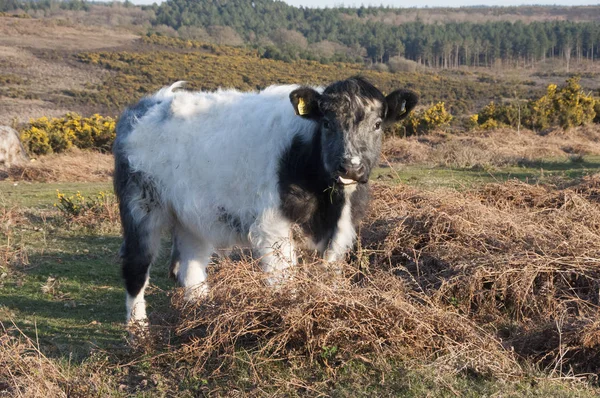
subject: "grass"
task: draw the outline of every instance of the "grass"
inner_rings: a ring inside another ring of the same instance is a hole
[[[16,206],[38,210],[47,210],[52,208],[57,199],[57,190],[66,194],[72,195],[79,191],[83,196],[89,196],[102,191],[108,192],[112,191],[112,183],[108,182],[96,182],[92,183],[86,182],[39,183],[35,182],[19,181],[15,182],[11,181],[0,181],[0,201],[4,201],[6,206]]]
[[[573,160],[562,158],[558,158],[524,162],[520,165],[500,167],[491,166],[486,169],[481,167],[463,168],[453,168],[410,164],[406,165],[398,164],[393,164],[375,169],[372,178],[377,181],[395,184],[403,184],[426,189],[434,189],[443,187],[461,190],[478,186],[483,184],[496,182],[500,183],[512,180],[516,180],[532,184],[563,183],[589,175],[600,172],[600,156],[591,155]]]
[[[319,278],[299,279],[304,296],[283,300],[271,291],[243,284],[260,279],[257,268],[243,263],[215,269],[213,277],[223,281],[209,305],[192,314],[180,310],[164,257],[154,268],[148,295],[149,310],[158,326],[154,343],[132,349],[124,325],[124,296],[117,255],[121,241],[118,223],[90,223],[66,217],[53,207],[57,190],[70,195],[78,191],[87,196],[110,189],[110,182],[41,183],[0,181],[3,214],[0,247],[13,250],[5,263],[0,262],[0,321],[8,330],[2,338],[5,357],[19,358],[7,365],[16,379],[0,372],[0,391],[20,384],[24,392],[40,376],[34,369],[45,369],[38,394],[58,396],[67,389],[75,396],[170,396],[225,395],[236,390],[249,395],[340,396],[472,397],[498,395],[513,397],[594,397],[599,389],[566,371],[550,377],[549,365],[522,349],[520,366],[510,370],[512,352],[497,351],[488,359],[473,359],[476,352],[484,353],[500,332],[507,343],[519,339],[545,323],[532,314],[524,315],[532,325],[513,317],[531,306],[542,312],[545,301],[528,296],[516,300],[514,296],[529,277],[534,285],[553,269],[551,264],[534,265],[544,257],[531,257],[526,266],[519,262],[531,240],[542,253],[552,249],[551,239],[561,230],[544,224],[555,217],[559,226],[565,216],[551,206],[540,212],[511,206],[510,201],[540,199],[538,207],[575,193],[555,193],[554,184],[569,186],[580,182],[582,177],[599,172],[600,156],[589,155],[571,160],[552,158],[486,170],[435,167],[411,164],[376,169],[373,178],[379,182],[366,235],[367,278],[373,278],[374,291],[340,284],[337,292],[312,286]],[[393,275],[409,275],[426,293],[412,290],[411,283],[378,273],[387,261],[394,265]],[[582,282],[590,275],[573,267],[579,298],[591,288]],[[404,311],[402,329],[382,311]],[[275,314],[301,314],[304,323],[295,323],[293,316],[282,324]],[[233,343],[206,337],[207,330],[219,331],[213,338],[236,335]],[[381,348],[360,352],[356,343],[372,344],[376,341]],[[516,374],[507,378],[494,373],[499,365]],[[509,257],[495,257],[494,250],[504,244]],[[571,224],[570,239],[587,223]],[[512,279],[509,271],[522,269],[522,279]],[[375,321],[372,329],[361,330],[369,316]],[[208,366],[199,368],[204,353],[209,355]],[[284,348],[274,348],[278,338],[286,338]],[[427,329],[411,329],[415,318]],[[296,334],[308,328],[303,338],[287,331],[291,325]],[[570,341],[572,352],[579,352],[576,339]],[[13,323],[32,341],[19,337]],[[261,329],[247,330],[258,318]],[[498,260],[503,265],[500,273],[491,265]],[[490,296],[497,309],[486,310]],[[574,198],[571,206],[581,206],[581,199]],[[479,225],[483,232],[464,229]],[[537,223],[547,229],[528,229]],[[592,240],[592,231],[580,235]],[[476,251],[479,244],[486,245],[480,254]],[[388,290],[398,301],[389,301]],[[530,189],[515,181],[531,183]],[[573,335],[565,328],[565,340]],[[473,365],[458,365],[463,360]]]
[[[123,327],[123,310],[124,296],[117,255],[121,242],[118,224],[101,230],[76,224],[69,224],[53,206],[57,199],[57,190],[71,195],[79,191],[85,196],[90,196],[102,191],[112,191],[111,183],[55,183],[1,182],[0,187],[2,193],[1,200],[6,210],[19,209],[17,219],[7,223],[0,246],[12,242],[27,254],[27,262],[13,266],[0,265],[4,276],[0,281],[0,290],[2,297],[0,308],[0,320],[5,326],[13,322],[29,336],[40,335],[40,342],[51,355],[79,360],[88,356],[92,348],[100,347],[107,348],[124,344],[126,333]],[[158,304],[168,301],[165,290],[173,285],[168,279],[166,266],[162,271],[160,262],[149,292],[151,299]]]

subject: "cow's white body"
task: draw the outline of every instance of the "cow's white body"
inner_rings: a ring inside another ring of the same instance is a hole
[[[244,226],[254,232],[259,230],[257,223],[277,223],[279,203],[277,171],[281,155],[296,134],[309,136],[314,130],[314,122],[297,117],[289,103],[289,94],[297,86],[274,86],[258,93],[242,93],[233,90],[204,93],[162,91],[157,96],[166,99],[152,108],[140,119],[131,134],[122,142],[132,169],[151,176],[160,192],[160,197],[169,199],[166,204],[179,223],[190,232],[208,241],[218,249],[248,242],[249,236],[241,236],[219,220],[220,209],[224,209],[241,221]],[[253,238],[261,239],[260,232]]]

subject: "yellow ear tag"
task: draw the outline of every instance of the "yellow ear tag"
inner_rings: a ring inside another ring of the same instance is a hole
[[[298,114],[302,116],[303,115],[305,115],[309,113],[309,111],[303,98],[299,98],[298,101],[297,110],[298,108]]]

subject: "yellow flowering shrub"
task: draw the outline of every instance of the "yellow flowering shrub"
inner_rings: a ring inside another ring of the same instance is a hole
[[[445,102],[439,102],[420,112],[413,112],[400,126],[406,128],[407,135],[421,134],[425,134],[435,129],[445,127],[452,121],[453,117],[445,108]]]
[[[479,128],[486,129],[492,129],[509,126],[516,128],[521,125],[525,119],[529,117],[530,110],[527,104],[522,104],[518,102],[514,102],[506,104],[497,104],[493,101],[485,106],[478,114],[477,122]]]
[[[483,108],[478,114],[477,122],[480,128],[489,129],[505,126],[516,127],[520,125],[536,130],[543,130],[553,126],[559,126],[565,129],[586,124],[593,122],[600,107],[596,105],[596,100],[589,94],[584,93],[580,85],[578,76],[567,79],[565,86],[559,87],[554,84],[548,85],[545,95],[535,100],[531,100],[522,105],[518,102],[502,105],[498,105],[492,102]]]
[[[591,94],[585,94],[582,89],[579,83],[579,77],[572,77],[566,81],[566,85],[562,87],[557,93],[556,99],[554,105],[555,112],[558,120],[558,124],[564,129],[591,123],[596,115],[594,109],[595,102]]]
[[[480,128],[487,129],[492,129],[496,128],[500,125],[496,119],[497,117],[498,108],[495,102],[493,101],[487,105],[483,108],[481,110],[477,115],[477,122]]]
[[[30,120],[29,126],[21,131],[21,139],[26,150],[32,155],[39,155],[62,152],[74,146],[83,149],[96,149],[102,151],[109,151],[115,138],[115,119],[94,114],[90,117],[85,118],[75,113],[70,113],[61,118],[50,118],[44,117]]]
[[[590,123],[596,118],[595,101],[591,94],[584,93],[579,82],[579,77],[575,77],[568,78],[565,85],[559,88],[555,84],[548,85],[546,94],[537,100],[530,102],[531,113],[527,122],[530,127],[537,130],[542,130],[552,126],[557,125],[565,129]]]
[[[474,114],[469,117],[468,122],[470,127],[476,127],[478,124],[479,115],[478,114]]]
[[[79,191],[74,195],[68,196],[57,189],[56,193],[57,201],[53,206],[57,208],[67,219],[72,221],[77,219],[88,218],[96,216],[107,216],[102,218],[114,219],[117,213],[116,206],[117,202],[114,194],[106,193],[102,191],[94,196],[88,197],[84,197]]]
[[[501,127],[501,125],[499,122],[492,118],[490,118],[483,123],[479,125],[479,128],[486,130],[492,130]]]
[[[53,205],[65,215],[70,217],[79,216],[89,205],[79,191],[73,196],[67,196],[63,193],[61,193],[57,188],[57,202]]]
[[[51,153],[52,149],[50,142],[49,136],[45,130],[40,129],[34,125],[31,125],[29,128],[21,132],[20,137],[23,144],[28,153],[37,155]]]
[[[536,130],[542,130],[549,127],[552,121],[553,111],[553,103],[556,97],[557,85],[555,84],[550,84],[547,88],[546,94],[538,99],[530,103],[531,111],[530,119],[527,121],[530,127]]]

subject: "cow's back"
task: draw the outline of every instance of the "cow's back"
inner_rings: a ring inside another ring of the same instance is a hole
[[[276,208],[279,204],[277,170],[281,155],[290,146],[294,136],[300,134],[309,138],[313,131],[312,122],[296,117],[288,97],[294,86],[280,86],[270,88],[260,93],[242,93],[235,91],[220,91],[212,93],[177,92],[162,98],[133,124],[126,137],[119,137],[120,144],[127,155],[130,168],[152,178],[165,203],[183,223],[192,219],[190,227],[222,228],[222,217],[228,217],[247,227],[258,214],[268,208]]]

